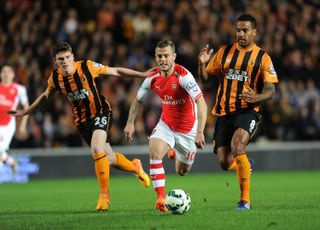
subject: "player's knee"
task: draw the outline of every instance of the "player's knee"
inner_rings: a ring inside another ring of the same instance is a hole
[[[92,156],[93,156],[104,151],[103,149],[99,148],[96,146],[92,146],[91,148],[91,152]]]
[[[238,141],[234,141],[231,145],[231,152],[233,156],[234,156],[244,153],[246,150],[246,143],[243,142],[239,140]]]
[[[152,151],[152,149],[149,153],[150,159],[158,160],[162,160],[163,156],[162,158],[162,154],[157,151]]]

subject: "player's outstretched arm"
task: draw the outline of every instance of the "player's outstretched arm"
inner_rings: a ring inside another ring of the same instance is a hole
[[[197,103],[198,121],[197,131],[195,141],[195,143],[197,147],[202,149],[205,144],[204,131],[205,126],[207,118],[207,105],[205,101],[203,96],[199,98],[196,103]]]
[[[41,107],[49,101],[53,97],[57,90],[52,88],[53,89],[48,89],[39,96],[27,109],[19,110],[12,110],[6,111],[10,114],[14,116],[25,116],[25,115],[33,113],[36,110]]]
[[[202,83],[207,83],[208,81],[208,74],[206,70],[206,65],[210,59],[211,56],[213,52],[213,49],[210,49],[209,51],[209,45],[207,44],[200,52],[198,56],[198,65],[199,63],[198,70],[198,74]]]
[[[131,69],[120,67],[108,67],[107,72],[108,75],[111,75],[121,77],[119,76],[127,77],[140,78],[144,78],[148,76],[148,74],[149,74],[157,68],[155,67],[150,69],[144,72],[136,71]]]
[[[133,140],[134,126],[134,122],[138,112],[140,102],[139,102],[136,97],[131,104],[127,121],[124,131],[125,136],[127,140],[127,141],[131,142]]]

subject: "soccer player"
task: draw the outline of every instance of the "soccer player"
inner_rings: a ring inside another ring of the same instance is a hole
[[[13,82],[15,75],[13,68],[9,65],[4,65],[1,70],[0,74],[1,78],[0,89],[0,169],[4,162],[9,165],[14,173],[16,165],[15,159],[8,154],[9,147],[14,134],[16,129],[16,122],[15,118],[6,113],[7,110],[15,110],[20,103],[24,109],[27,109],[29,105],[26,88],[22,85]],[[24,116],[19,124],[18,133],[21,137],[26,136],[27,133],[26,128],[28,116]]]
[[[277,75],[272,63],[270,56],[263,50],[255,44],[254,40],[257,34],[256,19],[252,16],[248,14],[244,14],[237,18],[236,27],[236,34],[237,42],[229,45],[225,45],[220,48],[210,61],[213,50],[206,46],[201,50],[198,58],[199,64],[199,74],[202,82],[207,82],[209,79],[208,75],[216,76],[222,79],[217,93],[216,102],[211,114],[218,116],[215,128],[214,137],[215,144],[214,149],[223,170],[229,171],[236,170],[241,191],[240,200],[237,206],[237,210],[247,210],[251,209],[250,200],[250,171],[251,167],[246,152],[246,147],[256,130],[261,118],[260,111],[260,102],[271,99],[275,92],[275,85],[278,81]]]
[[[142,184],[146,187],[150,187],[150,179],[143,169],[140,160],[136,159],[130,161],[122,154],[113,151],[109,143],[109,133],[112,121],[112,113],[110,105],[104,97],[99,91],[99,87],[97,79],[100,75],[105,75],[133,77],[146,77],[149,72],[139,72],[125,68],[105,66],[90,60],[78,61],[74,61],[74,57],[71,46],[65,42],[59,42],[53,48],[53,56],[57,69],[53,70],[49,78],[47,89],[32,103],[28,109],[24,110],[10,111],[10,113],[16,116],[22,116],[30,114],[50,100],[55,94],[58,91],[65,95],[71,104],[74,120],[78,130],[83,138],[91,148],[91,152],[95,165],[96,174],[100,187],[100,195],[95,209],[103,211],[108,209],[110,201],[109,192],[109,164],[116,168],[126,171],[134,173]]]
[[[163,167],[162,160],[165,154],[173,147],[176,153],[176,171],[179,175],[184,176],[190,171],[196,155],[197,147],[202,148],[205,143],[204,135],[203,133],[205,125],[207,113],[207,106],[201,91],[192,74],[182,66],[175,63],[176,56],[175,47],[172,41],[166,40],[158,42],[155,49],[155,58],[158,68],[150,74],[144,81],[131,105],[126,126],[124,130],[127,140],[132,142],[134,130],[134,123],[138,110],[139,105],[150,90],[154,91],[162,99],[162,112],[160,120],[154,129],[150,137],[149,147],[150,165],[150,176],[156,193],[158,197],[154,208],[164,213],[168,211],[164,204],[165,198],[165,185],[166,175]]]

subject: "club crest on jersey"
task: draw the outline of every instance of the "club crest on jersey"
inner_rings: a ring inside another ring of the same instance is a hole
[[[172,89],[176,89],[177,87],[177,83],[172,83]]]
[[[82,82],[85,82],[86,80],[85,76],[84,78],[83,76],[81,79]]]
[[[253,65],[254,63],[253,59],[252,61],[251,59],[249,62],[249,65]]]
[[[14,89],[10,89],[9,94],[12,95],[16,93],[16,90]]]

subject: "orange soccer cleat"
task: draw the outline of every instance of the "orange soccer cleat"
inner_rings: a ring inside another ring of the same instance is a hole
[[[167,155],[169,159],[176,159],[176,154],[174,150],[172,149],[170,150],[169,151]]]
[[[133,159],[132,161],[136,168],[136,172],[135,174],[141,184],[145,187],[149,187],[150,185],[150,179],[148,175],[147,175],[143,169],[141,162],[139,159]]]
[[[161,212],[165,212],[164,213],[168,212],[168,210],[166,206],[165,205],[165,197],[158,197],[158,198],[155,204],[155,209]]]
[[[97,202],[96,210],[99,211],[107,211],[109,206],[110,202],[109,194],[100,194],[99,198]]]

